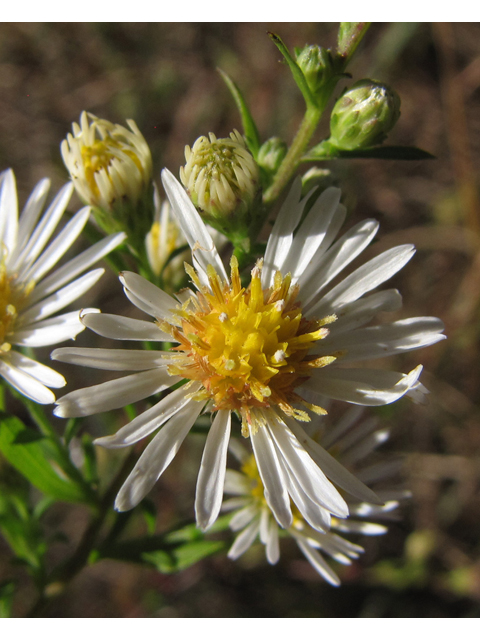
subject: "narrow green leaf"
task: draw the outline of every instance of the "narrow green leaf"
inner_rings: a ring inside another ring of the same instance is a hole
[[[305,100],[307,107],[318,107],[317,101],[309,87],[305,76],[299,66],[291,55],[288,49],[279,36],[271,32],[267,32],[269,36],[280,51],[281,52],[290,68],[293,77]]]
[[[206,557],[224,549],[226,545],[225,541],[219,540],[208,540],[195,524],[189,524],[166,534],[147,536],[117,543],[109,543],[102,546],[99,550],[99,557],[141,563],[147,562],[151,564],[163,573],[172,573],[183,569]],[[222,531],[227,528],[231,515],[220,517],[208,533]]]
[[[247,145],[255,159],[261,144],[259,134],[256,125],[244,98],[235,82],[222,70],[218,69],[219,72],[226,84],[233,98],[240,113],[241,118]]]
[[[302,158],[302,162],[307,162],[339,158],[350,159],[358,158],[371,159],[398,160],[408,160],[413,161],[433,159],[436,157],[431,154],[419,148],[407,146],[381,146],[355,150],[344,150],[322,143],[308,151]]]
[[[61,470],[61,463],[57,449],[49,439],[45,437],[39,439],[37,432],[27,427],[17,417],[1,415],[0,420],[0,450],[9,463],[42,492],[58,500],[69,502],[90,502],[91,496],[87,494],[85,488],[64,476]]]
[[[225,546],[224,542],[220,541],[201,540],[196,542],[181,545],[177,547],[169,552],[165,551],[149,552],[142,554],[142,559],[151,564],[162,573],[174,573],[185,569],[199,561],[222,550]]]

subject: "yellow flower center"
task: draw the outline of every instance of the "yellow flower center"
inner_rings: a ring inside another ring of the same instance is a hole
[[[170,374],[201,382],[203,389],[194,396],[196,400],[211,400],[214,410],[225,409],[234,410],[241,416],[246,436],[252,425],[252,409],[278,407],[286,414],[305,421],[309,420],[308,414],[293,407],[291,403],[301,403],[317,413],[325,413],[324,409],[308,403],[295,393],[295,388],[309,378],[312,369],[325,366],[334,360],[334,356],[318,357],[308,355],[311,347],[328,334],[327,324],[335,320],[334,315],[321,319],[307,320],[302,314],[301,306],[296,300],[299,286],[292,286],[290,273],[284,277],[277,271],[272,286],[264,290],[261,284],[261,261],[253,268],[251,282],[247,288],[242,287],[236,258],[231,259],[231,282],[222,282],[212,265],[208,270],[209,287],[202,286],[194,270],[186,264],[187,270],[198,290],[176,313],[179,326],[161,323],[162,330],[168,331],[179,344],[174,350],[177,354],[169,368]]]
[[[29,286],[20,285],[16,285],[14,277],[9,276],[3,257],[0,261],[0,353],[9,351],[11,347],[8,337],[13,333],[14,324],[17,317],[17,310],[21,307],[32,290],[34,285],[33,281]]]
[[[108,135],[102,140],[96,140],[91,146],[83,145],[81,148],[81,155],[85,172],[85,178],[89,187],[96,197],[100,196],[100,191],[94,175],[104,169],[108,173],[113,160],[121,154],[128,156],[143,174],[142,165],[137,155],[118,140]]]

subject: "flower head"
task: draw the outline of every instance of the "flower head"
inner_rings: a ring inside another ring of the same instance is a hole
[[[179,182],[165,169],[162,179],[175,214],[192,251],[194,269],[187,268],[195,290],[183,290],[175,299],[134,273],[122,273],[120,278],[129,301],[155,319],[153,323],[100,314],[83,316],[85,325],[109,338],[176,342],[170,351],[59,349],[52,354],[53,359],[113,370],[133,370],[138,372],[108,383],[70,393],[59,400],[56,415],[65,417],[86,415],[115,408],[148,397],[183,381],[182,385],[113,435],[98,439],[96,443],[109,447],[127,447],[162,427],[147,447],[117,496],[116,507],[121,510],[132,508],[147,494],[173,457],[202,410],[215,414],[206,442],[197,485],[196,502],[197,522],[205,529],[213,523],[220,509],[232,412],[240,418],[243,435],[250,438],[269,507],[282,527],[289,528],[293,521],[290,497],[306,511],[316,513],[316,526],[325,529],[331,516],[346,517],[349,507],[332,482],[359,499],[376,503],[377,497],[308,436],[300,424],[322,412],[323,395],[356,404],[375,405],[391,403],[406,394],[422,396],[423,388],[418,381],[421,366],[406,375],[384,370],[356,368],[350,365],[368,358],[377,358],[432,344],[441,339],[442,324],[437,318],[417,318],[364,328],[378,311],[398,310],[402,301],[396,289],[366,295],[396,272],[413,256],[412,245],[393,248],[361,266],[326,293],[327,286],[371,241],[379,226],[374,220],[363,221],[334,242],[345,215],[338,188],[328,188],[304,215],[311,194],[300,200],[301,182],[296,181],[276,220],[262,260],[254,267],[248,286],[242,286],[235,258],[231,261],[229,278],[206,227]]]
[[[67,138],[61,143],[61,151],[64,162],[80,197],[85,203],[92,206],[98,223],[105,231],[122,230],[135,233],[134,228],[140,228],[139,234],[143,239],[151,223],[153,215],[152,182],[152,162],[149,148],[143,136],[133,120],[126,120],[131,130],[82,111],[79,124],[72,123],[73,134],[67,134]]]
[[[222,232],[228,234],[240,227],[244,227],[248,222],[246,218],[259,191],[260,181],[258,167],[253,157],[247,149],[244,140],[238,131],[234,131],[229,138],[218,138],[212,133],[197,139],[192,148],[187,145],[185,149],[186,165],[180,169],[180,178],[194,204],[199,210],[204,220]]]
[[[348,411],[336,426],[329,425],[328,434],[326,428],[318,441],[322,444],[340,461],[374,487],[376,495],[385,503],[381,505],[355,501],[347,497],[350,515],[347,519],[331,518],[330,530],[322,530],[311,520],[312,514],[307,511],[302,512],[293,504],[292,509],[294,514],[292,525],[284,531],[279,527],[268,505],[263,484],[253,455],[237,441],[232,442],[231,451],[241,464],[240,471],[226,470],[225,494],[232,496],[224,502],[222,510],[233,512],[229,528],[238,533],[228,555],[234,560],[240,557],[258,538],[265,547],[267,561],[271,564],[277,563],[280,557],[280,538],[285,537],[293,538],[311,565],[326,581],[335,586],[340,584],[339,578],[321,554],[326,555],[344,565],[348,565],[364,551],[362,547],[345,538],[345,534],[381,535],[387,532],[386,525],[370,521],[390,519],[402,500],[410,496],[407,491],[397,488],[388,488],[391,479],[398,470],[398,460],[392,459],[382,466],[380,473],[376,464],[369,464],[370,454],[389,437],[388,429],[378,429],[377,420],[358,421],[362,412],[356,408]],[[318,423],[327,418],[319,418]]]
[[[89,208],[85,207],[72,218],[54,240],[49,241],[64,212],[73,191],[73,184],[67,184],[60,191],[41,218],[39,218],[49,190],[49,180],[42,180],[34,189],[19,218],[14,173],[9,170],[0,174],[0,375],[10,384],[24,395],[42,404],[53,403],[56,397],[48,387],[59,388],[65,384],[64,378],[52,369],[24,355],[11,347],[39,347],[53,345],[75,337],[84,327],[80,320],[78,311],[54,315],[58,311],[66,307],[93,286],[103,273],[103,268],[82,273],[122,242],[125,234],[108,237],[52,272],[53,268],[80,235],[89,217]]]

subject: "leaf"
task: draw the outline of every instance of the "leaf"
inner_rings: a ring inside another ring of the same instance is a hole
[[[280,51],[281,52],[290,68],[293,77],[305,100],[307,107],[318,107],[317,101],[309,87],[305,75],[291,55],[288,49],[279,36],[271,32],[267,32],[269,36]]]
[[[245,136],[248,147],[255,159],[261,144],[258,130],[245,100],[238,87],[230,77],[222,70],[218,69],[219,72],[231,93],[234,100],[240,113]]]
[[[0,450],[9,463],[43,493],[61,501],[80,503],[91,501],[91,497],[83,486],[74,482],[62,474],[61,467],[62,461],[54,444],[46,437],[39,438],[37,432],[27,427],[16,417],[3,414],[0,418]]]
[[[42,537],[38,522],[32,518],[25,501],[27,497],[20,492],[16,491],[9,493],[7,487],[2,487],[0,495],[0,531],[14,553],[17,562],[23,562],[35,571],[40,570],[46,547]]]
[[[302,158],[302,162],[307,162],[339,158],[344,159],[353,159],[357,158],[372,159],[397,160],[408,160],[413,161],[435,159],[435,156],[424,150],[415,147],[405,146],[389,146],[387,145],[355,150],[344,150],[328,145],[321,143],[305,154]]]
[[[195,524],[190,524],[163,535],[147,536],[118,543],[109,543],[99,548],[99,557],[141,563],[147,562],[163,573],[172,573],[182,570],[204,558],[225,549],[226,543],[221,540],[208,540]],[[213,533],[227,529],[231,515],[220,517],[208,533]]]
[[[159,571],[163,573],[172,573],[180,571],[194,564],[202,559],[222,550],[226,545],[221,541],[217,541],[201,540],[201,541],[184,544],[168,552],[166,551],[149,552],[142,554],[142,559],[151,564]]]

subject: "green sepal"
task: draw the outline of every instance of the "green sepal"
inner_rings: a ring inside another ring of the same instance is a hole
[[[0,450],[9,463],[43,493],[60,501],[79,503],[91,503],[93,497],[86,487],[73,481],[65,475],[62,469],[64,461],[57,448],[51,441],[34,430],[26,427],[18,417],[2,414],[0,418]]]
[[[269,36],[280,51],[281,52],[290,68],[294,80],[301,92],[308,107],[312,107],[317,108],[318,106],[317,101],[309,86],[304,74],[299,66],[290,53],[288,49],[280,37],[272,32],[268,32]]]
[[[232,79],[222,69],[217,69],[227,86],[233,98],[240,113],[246,142],[249,149],[255,159],[256,159],[261,143],[257,127],[244,98],[238,87]]]
[[[335,158],[346,159],[362,158],[367,159],[404,160],[415,161],[433,159],[436,157],[426,151],[416,147],[406,146],[392,146],[386,145],[354,150],[347,150],[339,149],[326,141],[310,149],[301,159],[302,162],[308,162],[335,159]]]

